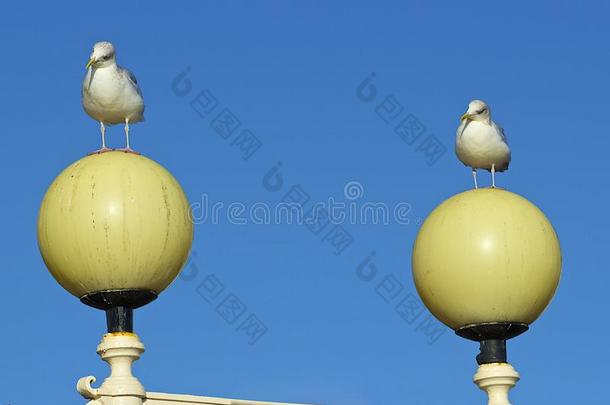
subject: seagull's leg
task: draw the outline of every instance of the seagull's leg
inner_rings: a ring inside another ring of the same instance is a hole
[[[130,119],[126,118],[125,123],[126,145],[126,150],[130,150],[131,149],[129,143],[129,120]]]
[[[105,127],[104,123],[100,120],[100,127],[102,142],[102,147],[99,149],[90,153],[89,154],[89,155],[93,154],[97,154],[110,151],[113,150],[107,147],[106,148],[105,139]]]
[[[492,163],[491,169],[492,179],[492,188],[496,188],[495,181],[495,164]]]
[[[125,121],[125,127],[126,143],[126,147],[119,150],[125,151],[123,152],[130,153],[139,154],[139,153],[130,148],[129,137],[129,118],[126,118]]]
[[[476,169],[474,168],[472,168],[472,173],[474,181],[474,188],[477,189],[478,187],[477,180],[477,176]]]
[[[102,142],[102,148],[100,149],[104,149],[106,148],[105,139],[105,126],[103,122],[101,120],[100,123],[100,127]]]

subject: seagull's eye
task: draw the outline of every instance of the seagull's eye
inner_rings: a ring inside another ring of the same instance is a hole
[[[481,114],[486,111],[486,108],[482,108],[482,109],[476,112],[475,114]]]

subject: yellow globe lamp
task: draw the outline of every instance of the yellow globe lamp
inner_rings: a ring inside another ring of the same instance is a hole
[[[143,156],[119,151],[89,155],[73,163],[59,174],[47,191],[40,208],[38,220],[38,242],[40,251],[47,268],[60,285],[87,305],[106,311],[109,331],[132,331],[132,310],[153,301],[176,277],[188,258],[193,238],[193,224],[191,220],[189,203],[177,180],[161,165]]]
[[[471,190],[453,196],[436,207],[423,223],[415,241],[412,257],[412,270],[417,291],[430,312],[461,336],[481,343],[481,353],[477,358],[479,364],[506,362],[506,340],[524,332],[540,315],[552,299],[559,282],[561,270],[561,249],[555,230],[542,211],[526,199],[514,193],[500,189],[489,188]]]

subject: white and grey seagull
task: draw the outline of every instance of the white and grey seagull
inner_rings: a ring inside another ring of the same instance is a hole
[[[469,103],[467,112],[462,115],[460,124],[457,130],[455,150],[460,161],[465,165],[471,167],[474,181],[475,188],[478,188],[476,169],[484,169],[490,171],[492,176],[492,188],[495,188],[495,173],[507,170],[511,159],[511,152],[503,129],[491,119],[491,113],[487,104],[480,100],[474,100]]]
[[[129,70],[117,65],[116,60],[115,47],[109,42],[99,42],[94,45],[89,61],[86,66],[87,70],[82,87],[82,105],[87,114],[100,123],[102,142],[102,148],[92,153],[99,153],[113,150],[106,147],[105,136],[106,125],[125,123],[126,147],[119,150],[127,152],[138,153],[131,149],[129,141],[129,124],[144,121],[144,103],[142,94],[135,77]]]

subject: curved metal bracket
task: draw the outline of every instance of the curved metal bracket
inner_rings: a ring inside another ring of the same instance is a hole
[[[93,388],[91,384],[95,382],[96,378],[93,376],[87,376],[79,379],[76,386],[77,390],[84,398],[93,400],[97,399],[101,397],[99,388]]]

